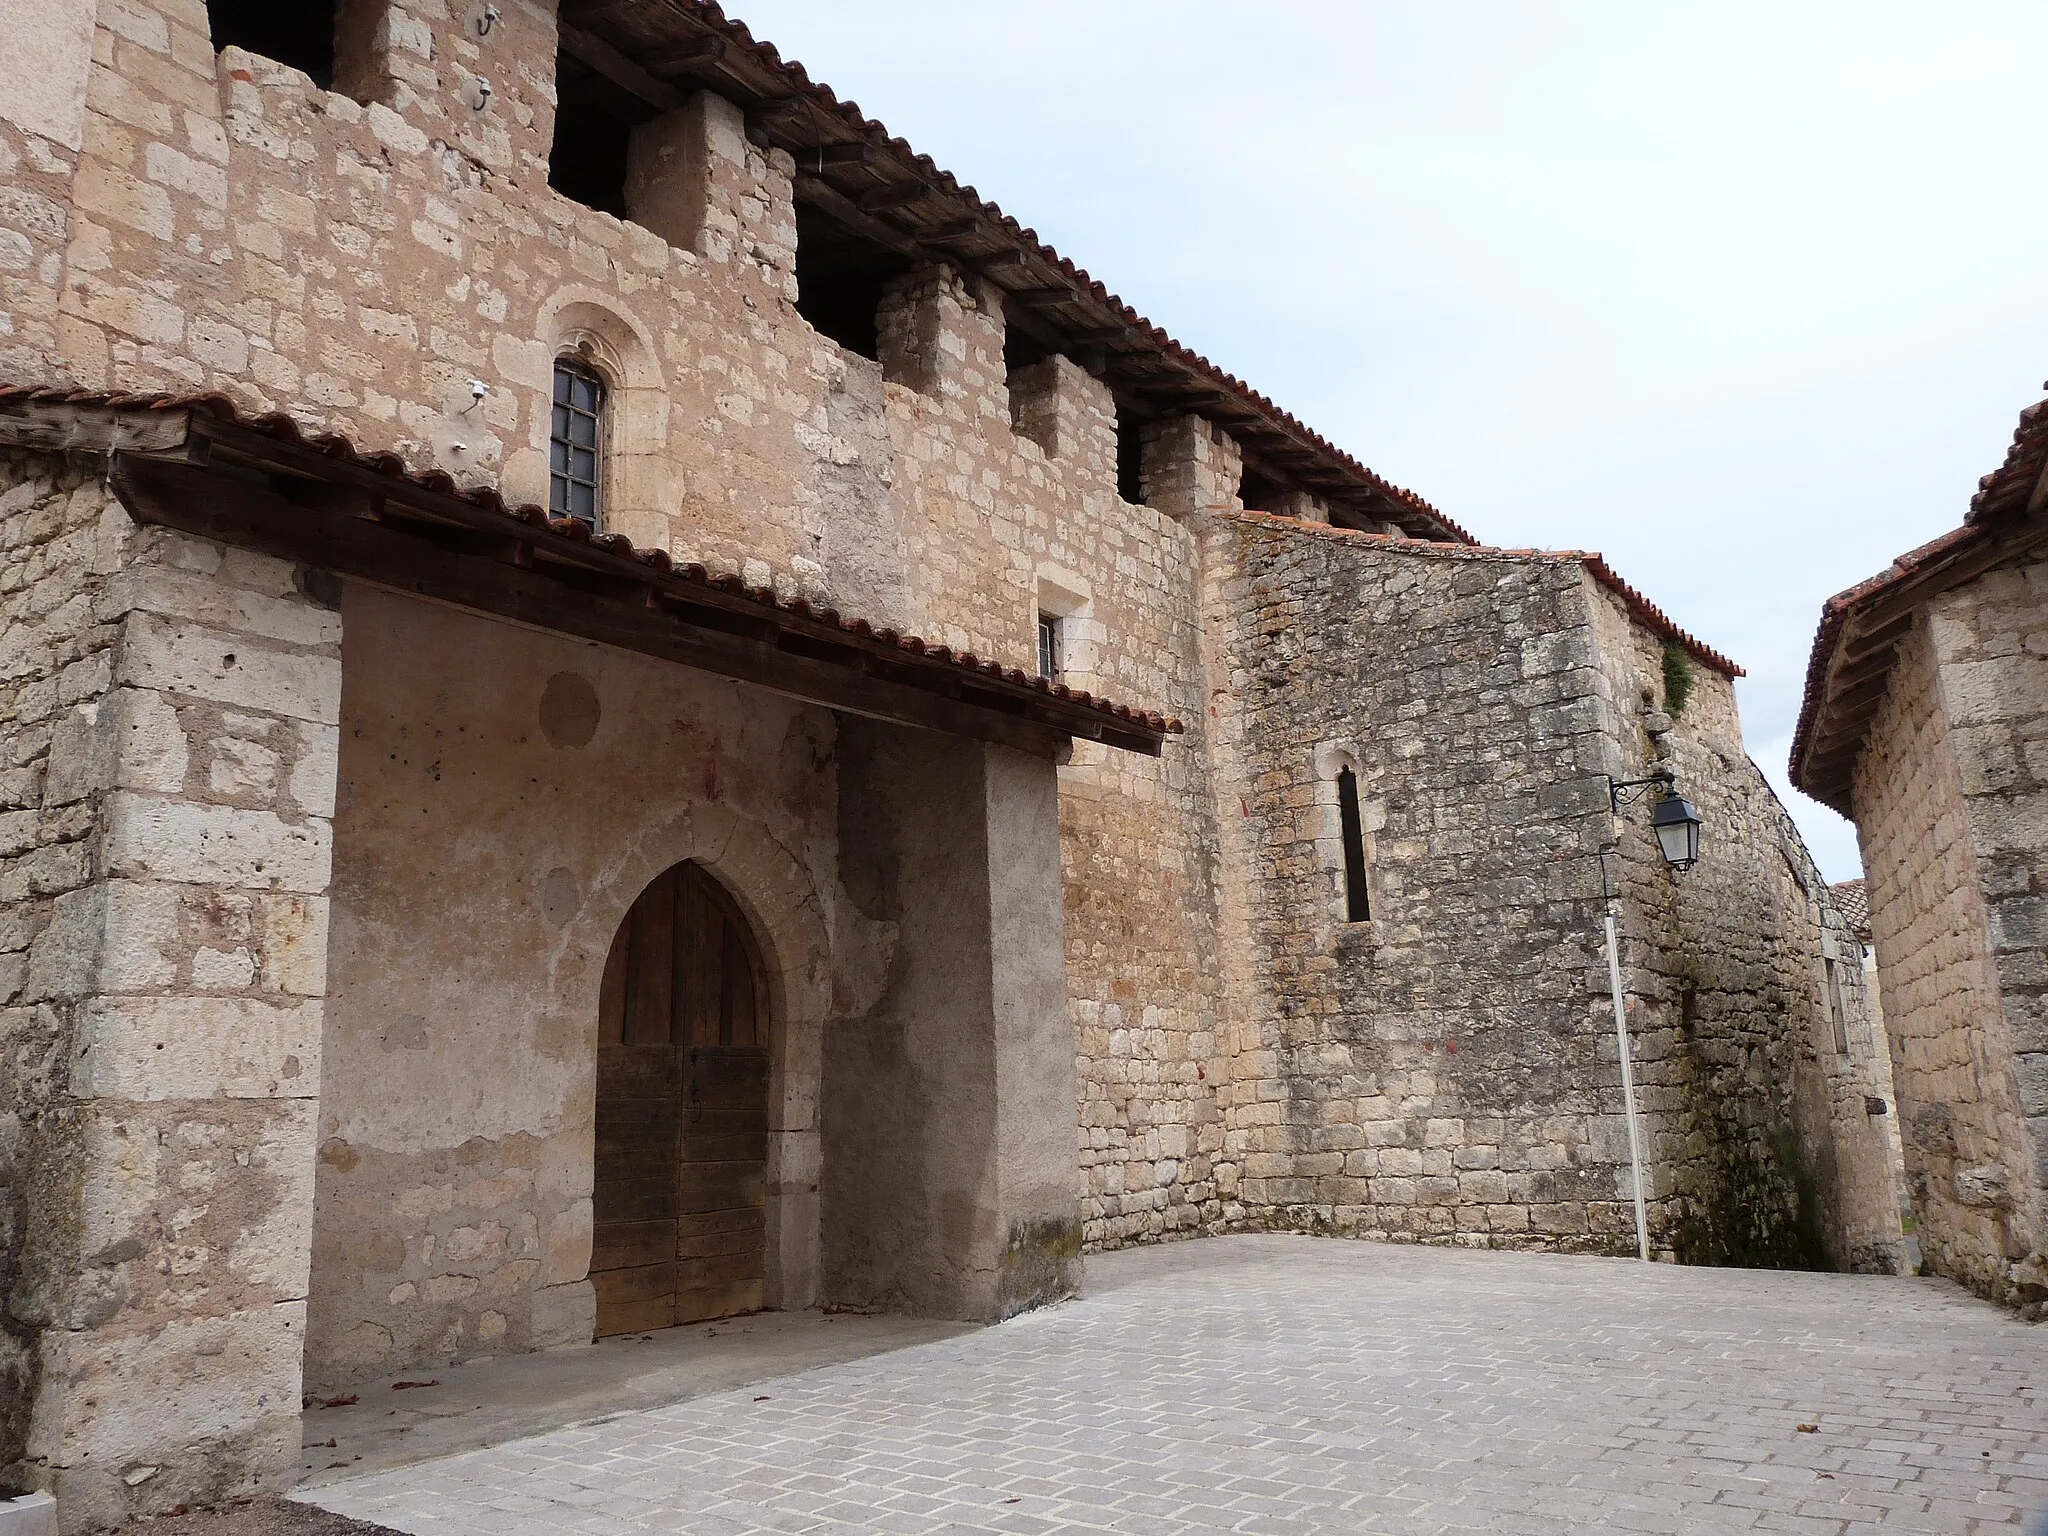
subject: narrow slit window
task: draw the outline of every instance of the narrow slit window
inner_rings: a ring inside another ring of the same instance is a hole
[[[559,361],[554,368],[550,461],[550,511],[557,515],[575,517],[597,530],[601,514],[601,455],[606,390],[603,380],[589,370]]]
[[[1356,777],[1351,767],[1345,766],[1338,770],[1337,785],[1344,863],[1346,921],[1356,923],[1371,920],[1363,832]]]
[[[1838,964],[1834,959],[1824,960],[1827,994],[1827,1006],[1833,1034],[1834,1051],[1838,1054],[1847,1054],[1849,1050],[1846,1023],[1845,1007]]]
[[[1038,669],[1042,677],[1055,681],[1060,678],[1062,665],[1061,622],[1056,616],[1040,613],[1038,617]]]

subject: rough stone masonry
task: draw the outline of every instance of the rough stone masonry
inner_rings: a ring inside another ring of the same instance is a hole
[[[1072,1292],[1081,1249],[1256,1226],[1497,1247],[1634,1252],[1630,1170],[1601,917],[1613,889],[1644,1120],[1651,1243],[1666,1259],[1887,1270],[1898,1262],[1886,1060],[1829,894],[1742,745],[1729,662],[1590,556],[1490,548],[1184,348],[708,5],[359,0],[291,8],[197,0],[16,0],[4,41],[33,87],[0,96],[0,788],[0,1161],[0,1475],[55,1488],[73,1530],[289,1480],[302,1395],[433,1362],[587,1341],[615,1301],[668,1305],[680,1266],[714,1263],[758,1301],[996,1318]],[[628,974],[678,1073],[711,1072],[719,1019],[665,1014],[650,996],[732,996],[737,952],[649,951],[647,894],[685,863],[712,878],[758,952],[767,1084],[678,1160],[598,1090],[606,977]],[[1708,823],[1700,864],[1675,875],[1608,786],[1667,766]],[[562,379],[594,387],[595,513],[550,503],[573,447]],[[712,1161],[740,1207],[696,1210]]]

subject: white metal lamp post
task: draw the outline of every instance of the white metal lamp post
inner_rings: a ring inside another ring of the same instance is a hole
[[[1617,924],[1618,891],[1607,883],[1604,856],[1602,864],[1606,943],[1632,1172],[1635,1221],[1640,1260],[1650,1262],[1644,1166],[1633,1076],[1631,1042],[1626,1020],[1624,991],[1619,960]],[[1643,780],[1617,781],[1609,775],[1610,809],[1614,814],[1648,790],[1658,791],[1650,821],[1664,859],[1673,870],[1681,873],[1698,861],[1702,821],[1696,807],[1677,793],[1675,772],[1663,766]]]

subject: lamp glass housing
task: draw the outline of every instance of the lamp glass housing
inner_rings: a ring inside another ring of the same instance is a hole
[[[1654,808],[1651,820],[1663,857],[1674,869],[1685,870],[1698,860],[1700,848],[1701,817],[1692,803],[1674,793],[1659,801]]]

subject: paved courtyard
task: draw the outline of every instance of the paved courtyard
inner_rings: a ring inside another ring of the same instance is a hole
[[[1294,1536],[1306,1532],[2014,1532],[2048,1500],[2048,1328],[2028,1328],[1940,1281],[1646,1267],[1622,1261],[1410,1248],[1307,1238],[1250,1236],[1178,1244],[1092,1259],[1086,1298],[990,1329],[308,1491],[325,1508],[426,1536],[554,1536],[564,1532],[935,1536],[946,1533]]]

